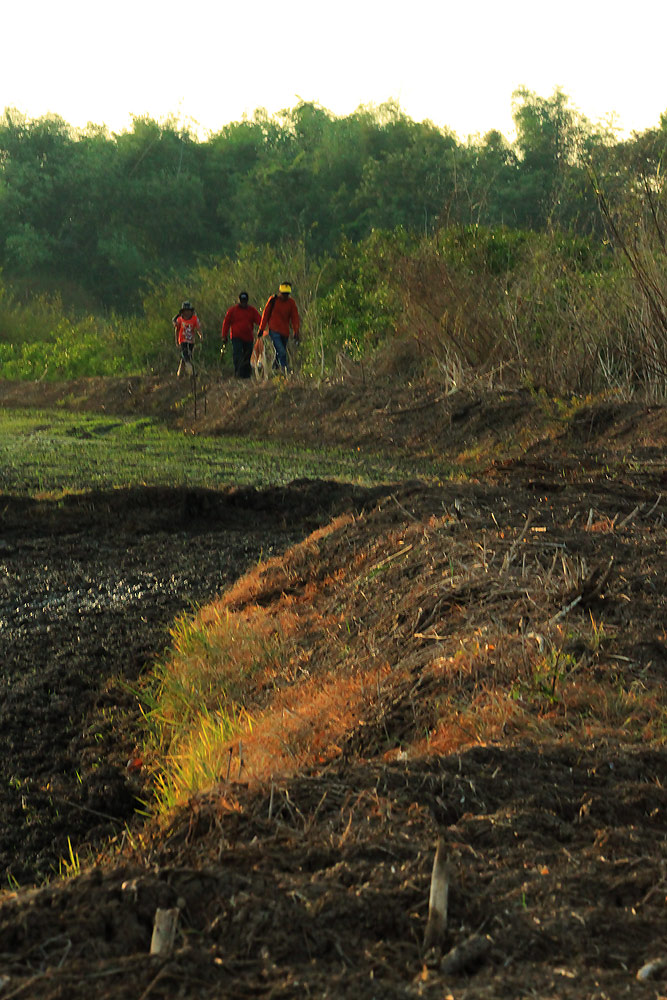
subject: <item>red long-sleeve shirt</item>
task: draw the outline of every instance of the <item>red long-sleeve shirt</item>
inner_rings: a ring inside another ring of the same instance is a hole
[[[224,344],[228,337],[248,342],[252,342],[254,338],[254,327],[261,324],[261,317],[257,309],[250,305],[243,307],[239,303],[229,308],[224,318],[222,328],[222,340]]]
[[[300,322],[299,312],[295,302],[291,297],[283,299],[279,296],[272,296],[268,301],[262,314],[259,330],[260,334],[267,328],[286,337],[290,336],[290,322],[295,340],[299,338]]]

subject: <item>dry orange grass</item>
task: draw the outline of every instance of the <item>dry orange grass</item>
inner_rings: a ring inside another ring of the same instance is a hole
[[[276,556],[260,563],[231,586],[219,600],[210,606],[210,613],[215,613],[216,609],[233,609],[242,607],[255,602],[260,596],[265,601],[268,594],[282,594],[287,592],[308,566],[317,564],[320,548],[320,542],[329,536],[344,529],[355,521],[351,515],[341,515],[333,520],[327,525],[311,533],[307,539],[293,547],[286,556]],[[201,613],[203,622],[208,612],[205,608]]]
[[[217,601],[199,611],[191,623],[182,622],[172,633],[174,641],[171,658],[162,667],[158,696],[157,729],[152,756],[162,755],[159,777],[165,807],[185,801],[205,784],[218,781],[226,774],[241,774],[257,782],[321,763],[338,753],[340,741],[359,721],[367,707],[369,687],[377,686],[384,671],[376,665],[360,670],[346,655],[336,636],[342,616],[332,607],[331,597],[346,581],[348,571],[321,558],[320,542],[354,524],[352,516],[339,517],[282,556],[272,558],[245,575]],[[330,651],[341,651],[320,665],[304,635],[325,639]]]
[[[550,541],[549,530],[526,517],[508,525],[486,517],[459,519],[428,502],[424,516],[416,517],[394,496],[376,511],[359,517],[342,516],[283,555],[256,566],[214,604],[200,612],[193,627],[198,636],[177,643],[165,673],[192,689],[191,672],[206,689],[201,716],[190,710],[179,732],[176,714],[186,712],[180,702],[162,716],[171,723],[159,746],[168,755],[161,774],[172,786],[164,801],[180,801],[226,774],[259,783],[321,766],[347,752],[386,758],[452,753],[470,745],[517,741],[613,739],[622,730],[626,739],[665,743],[667,715],[662,689],[656,682],[628,684],[614,655],[615,631],[580,610],[566,620],[563,611],[591,574],[583,555],[568,555]],[[585,536],[610,534],[614,520],[601,516],[592,527],[579,520]]]
[[[263,781],[278,775],[284,777],[305,769],[320,766],[338,756],[345,738],[363,719],[368,707],[369,693],[390,670],[386,668],[359,671],[352,668],[349,673],[344,668],[334,676],[306,678],[277,693],[267,708],[253,720],[252,732],[247,734],[243,744],[244,765],[247,774],[252,780]]]

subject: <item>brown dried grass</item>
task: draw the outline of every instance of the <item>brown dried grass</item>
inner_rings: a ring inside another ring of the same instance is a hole
[[[589,497],[579,519],[569,515],[568,542],[563,541],[561,513],[554,505],[523,512],[510,506],[495,511],[456,494],[462,487],[451,486],[448,505],[442,502],[443,490],[392,496],[368,515],[339,518],[283,555],[258,566],[199,616],[200,628],[213,632],[224,617],[228,634],[234,634],[237,623],[274,643],[274,653],[258,668],[243,662],[241,645],[228,644],[220,669],[234,680],[234,714],[248,713],[221,752],[237,759],[232,772],[257,783],[319,767],[342,755],[386,759],[450,753],[475,744],[525,741],[610,739],[621,730],[629,741],[664,741],[667,732],[664,690],[655,677],[629,686],[619,667],[619,632],[584,609],[612,586],[611,566],[593,558],[596,548],[622,531],[634,533],[648,551],[654,544],[646,532],[609,511],[588,522]]]

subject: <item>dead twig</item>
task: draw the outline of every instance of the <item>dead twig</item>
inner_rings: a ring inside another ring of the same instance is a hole
[[[391,554],[369,568],[368,572],[371,573],[376,572],[395,559],[407,554],[410,550],[414,548],[414,542]]]
[[[168,966],[164,965],[157,973],[148,985],[139,998],[139,1000],[146,1000],[155,987],[166,974],[168,970]]]
[[[501,568],[500,573],[502,574],[506,572],[514,559],[519,546],[528,532],[534,520],[535,512],[531,510],[528,514],[522,531],[513,543],[510,549],[506,555]]]
[[[638,504],[623,520],[618,523],[617,528],[619,529],[623,528],[627,524],[642,510],[643,504]]]
[[[414,514],[407,510],[405,506],[399,502],[395,494],[391,494],[391,498],[402,511],[409,517],[413,520],[417,522],[421,519],[417,517]]]
[[[557,622],[567,614],[571,610],[582,601],[582,596],[578,595],[575,599],[563,608],[554,616],[549,620],[548,624],[551,625]]]
[[[653,513],[657,508],[662,498],[662,494],[660,493],[657,498],[655,502],[649,509],[646,513],[642,514],[642,519],[647,520]]]
[[[597,566],[580,583],[574,595],[570,594],[571,600],[554,616],[549,621],[550,625],[557,622],[579,604],[585,607],[594,600],[600,597],[610,577],[614,559],[612,555],[606,567]]]

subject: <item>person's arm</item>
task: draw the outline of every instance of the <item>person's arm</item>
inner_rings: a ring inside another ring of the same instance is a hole
[[[277,295],[272,295],[267,302],[263,311],[260,324],[259,332],[260,336],[268,326],[277,298]]]
[[[224,318],[221,332],[222,340],[223,345],[225,345],[230,331],[232,311],[234,307],[230,307],[227,311]]]
[[[253,325],[259,327],[261,326],[262,318],[258,310],[251,306],[252,310],[251,315],[252,315]],[[261,335],[261,330],[258,329],[258,335]]]
[[[300,316],[296,302],[292,298],[292,317],[291,315],[293,332],[295,341],[298,342],[300,337]]]
[[[268,318],[268,312],[272,297],[270,297],[265,306],[261,316],[260,321],[258,333],[261,336],[265,329]]]

